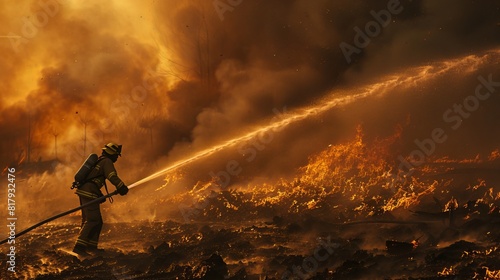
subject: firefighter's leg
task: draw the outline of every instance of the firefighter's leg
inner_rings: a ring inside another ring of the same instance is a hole
[[[84,223],[85,225],[86,217],[86,213],[85,209],[82,209],[81,213],[82,217],[82,221],[81,228],[83,228]],[[80,207],[82,204],[83,206],[82,197],[79,196],[80,203]]]
[[[85,253],[89,248],[93,248],[97,247],[98,236],[102,227],[102,220],[100,210],[100,204],[96,203],[82,209],[82,215],[85,216],[85,220],[80,231],[80,233],[75,245],[74,251],[77,252],[77,251]],[[81,203],[84,204],[89,202],[94,199],[81,196]],[[97,235],[97,240],[96,237],[96,233]]]
[[[95,221],[95,225],[91,230],[88,237],[89,237],[89,244],[88,248],[92,250],[93,250],[97,249],[100,233],[102,229],[103,223],[103,222],[101,214],[100,209],[98,206],[96,210],[89,213],[91,216],[93,221]]]

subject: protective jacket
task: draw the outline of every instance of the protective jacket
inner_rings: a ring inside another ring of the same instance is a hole
[[[87,198],[94,199],[103,196],[101,189],[107,179],[118,189],[124,186],[123,182],[118,176],[112,160],[105,156],[101,156],[98,161],[95,167],[91,171],[87,177],[85,183],[77,189],[75,193],[80,196]]]

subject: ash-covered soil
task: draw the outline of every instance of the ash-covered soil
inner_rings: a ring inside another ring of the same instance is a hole
[[[19,238],[17,242],[16,263],[16,274],[7,271],[6,256],[2,254],[2,264],[1,279],[325,279],[498,279],[500,275],[500,218],[494,215],[482,215],[452,227],[438,219],[434,221],[423,221],[417,215],[413,221],[398,222],[388,216],[379,222],[366,222],[342,225],[310,217],[290,218],[277,216],[269,220],[226,223],[199,222],[187,224],[170,221],[106,224],[103,230],[100,247],[107,250],[100,255],[82,261],[60,249],[71,250],[78,232],[78,226],[71,224],[50,225]]]
[[[135,196],[136,202],[128,201],[130,208],[146,200],[151,209],[155,209],[155,222],[105,223],[99,245],[106,252],[83,261],[62,250],[72,250],[79,231],[79,216],[72,216],[70,222],[49,224],[16,239],[16,275],[7,270],[7,243],[2,246],[0,279],[316,279],[500,279],[500,199],[498,169],[500,165],[500,152],[496,151],[492,160],[455,161],[444,159],[421,166],[411,177],[391,174],[390,163],[379,158],[381,153],[355,141],[348,145],[333,146],[316,157],[292,179],[270,184],[257,185],[227,190],[213,182],[199,182],[189,191],[166,196],[157,191]],[[114,204],[109,211],[120,213]],[[104,210],[104,220],[112,214]]]

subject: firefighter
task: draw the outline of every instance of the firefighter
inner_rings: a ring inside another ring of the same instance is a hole
[[[107,193],[106,179],[110,181],[116,188],[119,194],[123,196],[127,194],[129,189],[118,176],[113,163],[117,161],[118,157],[121,156],[122,146],[114,143],[108,143],[102,149],[102,154],[99,158],[95,166],[86,177],[86,181],[74,192],[78,195],[80,202],[80,206],[104,195],[101,190],[104,184]],[[98,249],[98,242],[103,223],[99,204],[96,203],[82,209],[82,223],[80,232],[78,238],[74,247],[73,252],[83,256],[88,256],[89,253],[94,254],[102,251],[102,249]]]

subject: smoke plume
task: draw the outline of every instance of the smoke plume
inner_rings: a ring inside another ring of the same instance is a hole
[[[256,178],[287,176],[306,163],[309,156],[332,144],[352,138],[356,126],[362,124],[368,138],[387,137],[399,125],[405,125],[400,153],[405,156],[417,147],[415,141],[429,138],[434,128],[446,128],[448,141],[436,147],[436,155],[462,156],[483,155],[498,147],[498,86],[494,87],[491,96],[477,104],[464,104],[481,83],[478,77],[500,81],[498,70],[500,34],[498,18],[499,1],[438,1],[426,0],[353,2],[324,0],[264,1],[204,1],[200,0],[123,2],[110,0],[104,4],[96,1],[28,0],[0,4],[1,53],[0,140],[1,167],[15,166],[39,196],[61,193],[72,182],[72,174],[91,151],[97,153],[104,144],[111,141],[123,144],[123,154],[116,166],[123,180],[132,183],[174,161],[272,122],[286,115],[321,102],[332,94],[346,94],[429,65],[446,65],[461,60],[461,66],[443,74],[428,72],[425,80],[394,88],[387,94],[365,98],[287,127],[271,135],[264,141],[257,139],[243,143],[186,167],[187,182],[181,188],[188,189],[199,180],[210,180],[210,176],[226,169],[228,161],[237,160],[242,170],[230,183],[250,181]],[[368,43],[347,59],[340,46],[342,42],[355,46],[356,30],[366,31],[367,24],[376,21],[373,15],[388,9],[388,5],[397,5],[401,11],[390,15],[390,19]],[[455,104],[475,107],[468,117],[452,112],[447,119],[442,116]],[[62,206],[75,204],[57,194],[54,198]],[[23,202],[29,204],[33,195],[26,195]],[[132,204],[132,197],[123,202]]]

